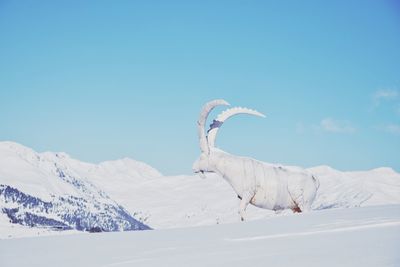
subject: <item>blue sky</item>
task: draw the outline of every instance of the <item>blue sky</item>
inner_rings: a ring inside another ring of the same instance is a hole
[[[218,146],[234,154],[249,156],[265,161],[308,167],[323,164],[342,170],[358,170],[384,166],[400,169],[400,4],[395,1],[198,1],[58,1],[13,1],[1,0],[0,5],[0,140],[9,140],[21,143],[38,151],[64,151],[76,158],[91,162],[130,157],[150,164],[166,174],[190,173],[192,163],[199,154],[196,121],[201,107],[206,101],[216,98],[224,98],[232,104],[253,108],[267,114],[265,119],[242,116],[232,119],[223,126],[217,141]]]

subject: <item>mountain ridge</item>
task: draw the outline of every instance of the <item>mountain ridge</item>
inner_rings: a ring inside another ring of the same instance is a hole
[[[55,201],[53,197],[75,197],[86,203],[88,211],[93,204],[106,206],[110,205],[136,219],[141,223],[157,229],[205,225],[238,222],[237,210],[238,201],[230,185],[216,174],[208,174],[206,180],[194,175],[163,176],[158,170],[145,163],[128,158],[101,162],[97,164],[79,161],[62,152],[46,152],[38,153],[31,149],[20,144],[9,142],[0,142],[0,185],[8,186],[32,197],[36,197],[45,202]],[[377,168],[366,171],[340,171],[324,165],[305,169],[318,177],[321,186],[313,205],[314,210],[334,208],[349,208],[365,206],[400,203],[400,174],[387,167]],[[250,205],[247,212],[247,220],[253,220],[277,215],[272,211],[256,208]],[[17,204],[5,203],[4,193],[0,193],[0,207],[10,220],[18,221],[18,218],[13,218]],[[114,225],[103,230],[122,230],[126,228]],[[116,217],[118,212],[106,211]],[[287,210],[277,216],[289,214]],[[54,219],[53,215],[45,218]],[[102,209],[96,209],[99,214]],[[41,215],[38,211],[35,215]]]
[[[86,178],[81,176],[72,168],[68,165],[68,161],[73,160],[64,153],[37,153],[31,149],[12,142],[5,142],[0,145],[0,211],[9,218],[11,223],[34,227],[46,227],[52,230],[66,230],[73,229],[81,231],[107,231],[140,230],[150,229],[147,225],[134,218],[129,212]]]

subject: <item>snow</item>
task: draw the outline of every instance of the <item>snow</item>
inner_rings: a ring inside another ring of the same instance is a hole
[[[400,174],[389,168],[379,168],[368,171],[348,172],[341,172],[326,166],[318,166],[307,170],[317,176],[321,182],[321,185],[317,199],[314,204],[314,208],[351,207],[388,204],[400,204]]]
[[[0,142],[0,184],[5,184],[17,188],[25,193],[39,197],[43,200],[51,200],[51,195],[73,195],[78,197],[82,194],[70,184],[58,179],[59,174],[59,170],[66,172],[86,182],[96,181],[104,187],[112,186],[119,183],[114,179],[147,179],[153,177],[162,176],[159,172],[146,164],[129,159],[124,159],[113,161],[109,161],[98,164],[85,163],[71,158],[65,152],[58,153],[50,152],[38,153],[29,148],[13,142]],[[96,178],[101,176],[101,180]]]
[[[2,238],[12,238],[19,237],[17,238],[28,237],[33,237],[53,235],[61,235],[76,234],[81,232],[75,230],[55,231],[50,230],[45,228],[33,227],[24,226],[19,224],[10,224],[9,220],[5,214],[0,213],[0,233]]]
[[[161,176],[150,179],[119,179],[117,185],[104,187],[101,183],[94,183],[105,190],[110,196],[129,210],[140,214],[150,226],[157,229],[217,224],[238,222],[239,218],[238,211],[238,199],[230,185],[220,177],[214,174],[207,174],[207,179],[202,179],[197,175],[187,176]],[[383,168],[360,172],[343,172],[324,166],[307,169],[307,171],[315,175],[320,180],[320,187],[312,209],[319,209],[367,206],[389,204],[400,204],[400,174],[389,168]],[[251,220],[276,216],[274,212],[249,205],[246,214],[246,219]],[[286,210],[283,214],[291,213]],[[290,169],[298,169],[295,166]]]
[[[400,256],[398,249],[400,242],[400,204],[346,209],[332,209],[316,211],[304,214],[294,214],[287,216],[279,216],[240,223],[175,229],[134,232],[90,234],[83,234],[0,240],[0,255],[2,266],[12,267],[17,266],[136,266],[288,266],[310,267],[315,266],[400,266]]]
[[[71,158],[66,153],[54,153],[50,152],[38,153],[17,143],[9,142],[0,142],[0,214],[3,218],[6,213],[8,217],[8,227],[7,220],[2,219],[0,230],[0,238],[8,238],[39,234],[43,233],[48,234],[54,233],[58,234],[60,229],[73,229],[89,231],[106,231],[147,229],[149,228],[133,218],[126,210],[113,200],[102,190],[97,187],[86,177],[80,176],[79,173],[82,168],[90,171],[98,166],[87,163],[81,163]],[[116,163],[116,168],[121,168],[120,162],[137,168],[138,166],[144,168],[144,164],[135,164],[130,160],[121,160]],[[19,223],[25,227],[19,227],[14,223]],[[79,168],[75,168],[72,164],[77,164]],[[26,227],[34,225],[35,229]]]
[[[16,143],[8,142],[0,142],[0,184],[5,184],[19,189],[24,192],[38,197],[45,201],[51,201],[51,194],[56,195],[69,194],[74,195],[76,192],[71,185],[64,183],[59,179],[55,179],[56,174],[54,170],[54,165],[39,154],[28,148]]]
[[[229,184],[215,174],[208,174],[205,180],[196,175],[164,176],[158,171],[147,164],[127,158],[95,164],[83,162],[72,158],[65,153],[56,153],[52,152],[38,153],[17,143],[9,142],[0,142],[0,184],[10,185],[26,193],[45,199],[51,199],[51,195],[83,195],[69,184],[61,181],[58,176],[57,169],[72,175],[77,179],[88,184],[99,202],[116,202],[136,218],[155,229],[162,229],[232,223],[239,222],[238,207],[238,199]],[[316,199],[313,204],[313,209],[317,210],[333,208],[347,208],[391,204],[400,204],[400,174],[389,168],[379,168],[368,171],[352,172],[344,172],[336,170],[328,166],[318,166],[306,170],[319,178],[320,186]],[[246,213],[246,220],[254,220],[275,217],[275,212],[257,208],[250,204]],[[0,238],[8,238],[11,230],[7,230],[6,221],[0,229]],[[104,198],[98,192],[104,192],[110,199]],[[285,211],[278,215],[290,215],[291,211]],[[284,166],[293,170],[300,169],[294,166]],[[13,232],[12,237],[23,236]],[[3,204],[0,197],[0,209]]]
[[[62,153],[47,152],[39,153],[13,142],[0,142],[0,188],[13,187],[20,196],[26,194],[45,201],[58,199],[59,211],[68,213],[75,212],[76,208],[113,216],[112,211],[103,207],[110,206],[126,210],[135,218],[155,229],[151,231],[136,231],[93,234],[83,233],[75,230],[55,231],[45,227],[31,227],[11,223],[2,209],[18,208],[23,211],[27,209],[47,218],[61,219],[57,213],[47,213],[32,205],[12,200],[14,191],[9,190],[9,196],[0,192],[0,266],[175,266],[317,266],[400,266],[400,255],[397,250],[400,244],[400,174],[389,168],[379,168],[367,171],[347,172],[338,171],[328,166],[317,166],[306,170],[319,178],[320,187],[311,213],[293,214],[290,210],[278,213],[249,205],[245,222],[239,222],[238,200],[229,184],[215,174],[207,174],[206,180],[194,175],[165,176],[147,164],[127,158],[95,164],[82,162]],[[59,197],[75,196],[83,200],[76,207],[64,204]],[[286,168],[299,169],[293,165]],[[100,207],[96,212],[93,205]]]

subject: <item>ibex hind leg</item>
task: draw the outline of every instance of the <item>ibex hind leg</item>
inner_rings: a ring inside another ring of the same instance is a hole
[[[316,188],[313,181],[308,182],[310,183],[305,183],[303,187],[299,188],[295,188],[295,190],[292,190],[290,194],[292,199],[294,203],[295,204],[293,208],[292,207],[293,212],[306,212],[311,211],[311,206],[316,196],[317,189]]]
[[[292,209],[292,210],[294,213],[307,212],[311,211],[311,204],[314,199],[315,196],[313,195],[304,194],[307,192],[303,192],[300,196],[293,200],[295,204],[295,205]]]
[[[306,188],[305,186],[302,196],[302,200],[299,204],[300,209],[304,212],[312,211],[311,210],[311,208],[312,204],[316,197],[318,188],[315,186],[314,181],[311,184],[310,182]]]
[[[301,213],[302,211],[298,205],[296,203],[296,206],[290,209],[294,212],[292,213]]]
[[[291,208],[291,209],[294,213],[298,213],[307,212],[311,210],[311,206],[307,200],[304,196],[304,191],[303,191],[295,197],[292,196],[293,204],[294,204]]]
[[[305,203],[299,203],[298,205],[298,209],[299,207],[300,212],[307,212],[311,211],[311,205],[307,202]]]

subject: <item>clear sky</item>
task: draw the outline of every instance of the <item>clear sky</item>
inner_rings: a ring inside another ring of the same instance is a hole
[[[253,108],[268,115],[265,119],[242,116],[232,119],[225,124],[219,134],[217,145],[228,152],[256,158],[263,161],[308,167],[325,164],[341,170],[362,170],[385,166],[400,170],[400,1],[164,1],[14,1],[0,0],[0,140],[15,141],[39,151],[64,151],[78,159],[93,162],[129,157],[146,162],[166,174],[188,174],[199,153],[196,122],[201,107],[208,99],[223,98],[232,104]]]

